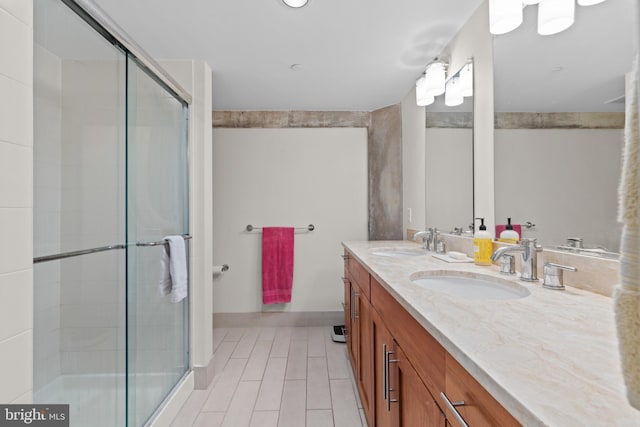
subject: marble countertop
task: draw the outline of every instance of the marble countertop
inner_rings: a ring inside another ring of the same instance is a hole
[[[424,289],[411,282],[410,275],[422,271],[445,270],[461,272],[466,275],[481,275],[504,279],[509,277],[499,274],[497,266],[483,267],[468,263],[450,263],[434,258],[431,253],[417,256],[382,256],[371,253],[377,248],[419,248],[417,244],[407,241],[364,241],[342,243],[422,326],[435,337],[458,362],[517,419],[525,426],[640,426],[640,412],[627,403],[620,365],[612,299],[571,287],[562,292],[543,289],[540,282],[526,283],[513,276],[507,279],[528,289],[531,294],[523,298],[507,300],[467,300]]]

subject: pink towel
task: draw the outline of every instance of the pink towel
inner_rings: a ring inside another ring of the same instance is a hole
[[[291,301],[293,274],[294,238],[294,227],[263,227],[262,246],[262,278],[263,304],[268,304],[287,303]]]

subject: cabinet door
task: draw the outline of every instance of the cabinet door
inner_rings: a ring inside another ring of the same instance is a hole
[[[394,340],[375,309],[370,310],[371,318],[373,361],[374,370],[373,375],[373,402],[375,418],[375,427],[395,427],[397,424],[397,406],[387,401],[388,385],[389,373],[387,369],[387,352],[393,351]]]
[[[369,426],[373,427],[374,423],[373,417],[374,373],[373,328],[371,314],[372,311],[369,302],[362,293],[358,298],[358,328],[359,334],[358,341],[359,345],[358,354],[359,357],[357,375],[356,379],[363,407]]]
[[[396,346],[389,362],[392,365],[396,364],[396,369],[390,369],[395,374],[391,376],[392,389],[390,395],[395,404],[398,406],[398,419],[397,426],[402,427],[444,427],[446,422],[444,415],[441,411],[426,387],[400,347]]]

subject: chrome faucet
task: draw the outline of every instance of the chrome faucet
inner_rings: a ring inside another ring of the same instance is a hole
[[[522,238],[519,245],[511,245],[500,248],[493,253],[491,257],[492,261],[496,261],[504,255],[508,253],[515,252],[521,253],[521,272],[520,279],[524,281],[538,281],[537,272],[537,253],[542,251],[542,248],[536,244],[536,239],[532,238]]]
[[[416,242],[418,238],[422,238],[423,244],[423,248],[428,251],[434,251],[436,248],[436,237],[438,233],[437,228],[430,228],[425,231],[420,231],[414,234],[412,238]]]
[[[421,238],[423,243],[423,249],[428,250],[428,245],[431,238],[431,235],[433,232],[432,228],[427,231],[419,231],[413,234],[412,239],[412,240],[416,241]]]

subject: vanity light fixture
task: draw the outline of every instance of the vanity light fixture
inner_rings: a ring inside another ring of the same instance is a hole
[[[445,105],[451,107],[461,105],[464,101],[464,96],[473,96],[473,64],[471,60],[464,65],[460,71],[453,76],[446,78],[445,74],[449,64],[445,62],[437,60],[427,66],[425,72],[416,82],[416,104],[419,106],[427,106],[433,104],[436,96],[444,94],[445,98],[444,101]]]
[[[575,6],[576,0],[489,0],[490,33],[497,35],[504,34],[517,28],[523,22],[523,8],[529,5],[538,4],[538,33],[541,35],[550,35],[558,33],[567,29],[574,23],[575,17]],[[589,6],[601,3],[606,0],[577,0],[578,5],[583,6]]]
[[[308,2],[308,0],[281,0],[288,6],[294,8],[300,8],[305,6]]]

